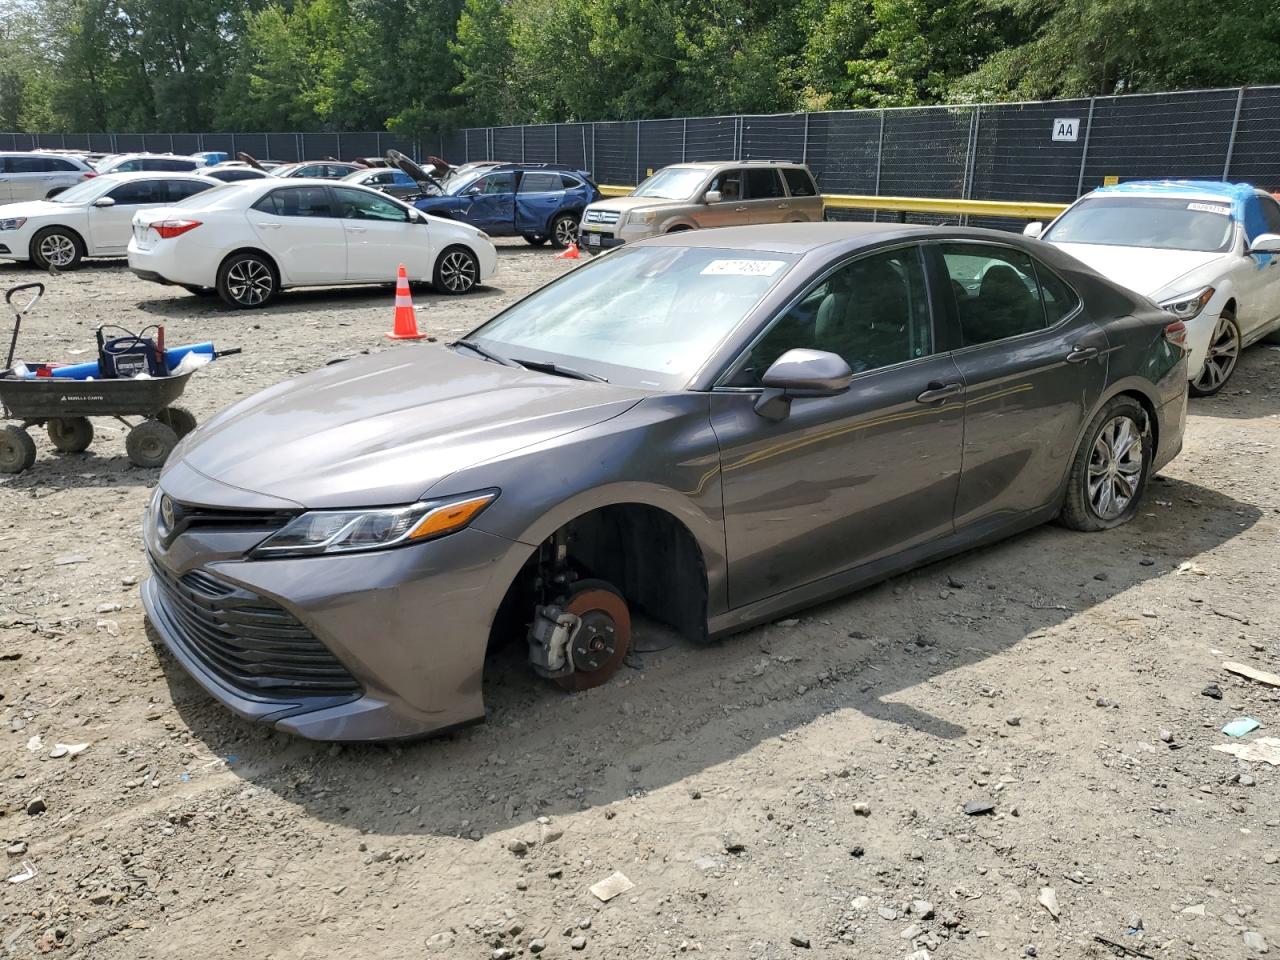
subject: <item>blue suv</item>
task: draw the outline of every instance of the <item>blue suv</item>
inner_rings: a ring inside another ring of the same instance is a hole
[[[576,241],[579,221],[586,206],[602,196],[587,172],[558,164],[534,163],[488,165],[449,176],[440,186],[441,195],[416,198],[408,201],[424,212],[465,222],[493,236],[520,236],[535,247],[550,242],[555,248],[564,248]]]

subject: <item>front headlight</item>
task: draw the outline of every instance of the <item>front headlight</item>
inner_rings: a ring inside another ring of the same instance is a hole
[[[628,216],[627,223],[630,225],[640,225],[645,226],[653,224],[657,218],[657,212],[653,211],[632,211]]]
[[[1215,288],[1209,286],[1189,294],[1181,295],[1161,301],[1159,306],[1179,319],[1185,321],[1190,320],[1198,316],[1215,293]]]
[[[16,218],[0,219],[0,231],[11,231],[20,229],[27,222],[27,218]]]
[[[251,554],[259,558],[344,553],[373,550],[420,542],[444,536],[464,528],[498,497],[498,491],[484,491],[453,498],[425,501],[401,507],[346,511],[328,510],[310,511],[296,518],[256,547]]]

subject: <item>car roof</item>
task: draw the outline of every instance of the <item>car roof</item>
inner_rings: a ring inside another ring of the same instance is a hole
[[[1101,187],[1092,192],[1091,196],[1144,196],[1236,202],[1244,202],[1260,191],[1250,184],[1215,181],[1180,180],[1154,180],[1150,181],[1131,181]]]
[[[746,160],[742,161],[726,160],[718,161],[693,161],[670,164],[669,167],[706,170],[718,168],[758,167],[788,167],[795,168],[806,167],[802,162],[783,160]]]
[[[0,156],[8,157],[15,156],[19,157],[26,156],[32,156],[56,158],[67,158],[78,159],[85,155],[75,151],[51,150],[10,150],[0,151]]]
[[[722,227],[713,230],[681,231],[639,241],[635,245],[714,248],[802,255],[825,247],[842,246],[849,250],[900,240],[906,242],[939,238],[984,240],[1027,249],[1029,244],[1020,234],[981,228],[888,223],[823,221]]]
[[[135,171],[100,174],[98,179],[114,182],[126,182],[132,180],[176,179],[206,182],[221,182],[196,171]]]

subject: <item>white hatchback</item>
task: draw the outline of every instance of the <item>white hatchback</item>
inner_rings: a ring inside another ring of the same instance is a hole
[[[181,286],[199,294],[213,289],[233,308],[256,308],[268,304],[280,290],[293,287],[393,282],[402,262],[411,280],[431,282],[439,293],[464,294],[489,278],[497,267],[497,253],[487,234],[468,225],[430,216],[371,189],[328,181],[267,178],[230,184],[168,208],[146,211],[135,217],[128,252],[130,269],[142,279]]]
[[[1038,223],[1030,224],[1023,232],[1050,242],[1114,281],[1148,297],[1186,324],[1191,393],[1204,397],[1220,391],[1235,370],[1241,349],[1280,329],[1280,206],[1271,195],[1247,185],[1204,181],[1135,181],[1096,190],[1075,202],[1045,229]]]
[[[74,269],[84,257],[124,257],[132,232],[132,218],[141,209],[171,204],[221,185],[220,181],[200,175],[181,173],[129,173],[97,176],[67,189],[51,199],[10,204],[0,207],[0,258],[31,261],[39,269]]]

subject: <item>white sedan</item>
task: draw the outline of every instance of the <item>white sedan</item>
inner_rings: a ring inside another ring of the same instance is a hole
[[[6,205],[0,208],[0,259],[29,260],[40,269],[56,268],[64,270],[76,268],[84,257],[124,257],[132,232],[132,218],[140,209],[168,205],[221,185],[219,181],[200,175],[181,173],[129,173],[98,176],[70,187],[53,198]]]
[[[330,181],[268,178],[229,184],[171,207],[139,213],[134,219],[133,237],[128,246],[129,267],[141,278],[201,292],[213,289],[233,308],[257,308],[269,303],[280,290],[293,287],[393,282],[399,264],[405,264],[410,281],[430,281],[440,294],[465,294],[493,274],[497,264],[496,250],[486,234],[468,225],[430,216],[374,190]]]
[[[1200,181],[1135,181],[1096,190],[1069,206],[1047,229],[1034,222],[1023,231],[1059,247],[1107,277],[1151,299],[1186,324],[1191,394],[1206,397],[1220,391],[1234,372],[1242,348],[1280,330],[1280,206],[1271,195],[1247,185]]]

